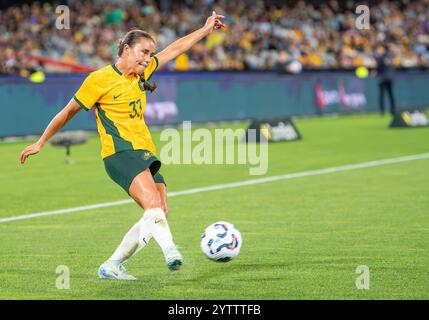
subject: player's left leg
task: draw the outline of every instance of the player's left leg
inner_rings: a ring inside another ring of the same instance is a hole
[[[168,214],[167,197],[167,190],[165,181],[162,175],[159,172],[154,175],[154,180],[155,184],[160,196],[161,203],[161,207],[165,214],[166,218],[168,218]]]
[[[173,237],[168,224],[166,215],[162,207],[161,195],[160,194],[154,180],[149,170],[147,169],[136,176],[130,186],[129,191],[130,196],[144,209],[144,214],[141,220],[148,228],[151,234],[161,248],[165,258],[167,266],[171,270],[178,270],[183,263],[183,259],[181,255],[173,241]]]

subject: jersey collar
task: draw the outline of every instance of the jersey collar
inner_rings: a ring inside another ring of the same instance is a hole
[[[115,65],[116,64],[111,64],[112,67],[115,71],[117,73],[121,76],[122,74],[119,70]]]

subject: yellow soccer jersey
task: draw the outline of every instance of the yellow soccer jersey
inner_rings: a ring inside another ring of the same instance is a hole
[[[152,141],[152,137],[144,120],[143,116],[146,106],[146,95],[141,81],[139,75],[124,75],[112,64],[90,73],[74,96],[74,99],[87,111],[94,107],[97,125],[102,147],[101,151],[101,155],[103,159],[118,152],[126,150],[138,150],[147,149],[156,155],[156,149]],[[144,73],[144,78],[147,82],[158,66],[158,60],[154,56]]]

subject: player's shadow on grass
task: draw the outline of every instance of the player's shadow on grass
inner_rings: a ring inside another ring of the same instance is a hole
[[[220,263],[212,262],[212,266],[202,271],[198,270],[186,281],[195,282],[212,282],[218,282],[219,278],[226,274],[231,275],[238,275],[235,280],[242,281],[253,281],[282,279],[282,277],[279,273],[283,272],[287,266],[283,263],[278,262],[264,263],[239,263],[237,260],[225,263]],[[267,278],[267,271],[269,276]]]

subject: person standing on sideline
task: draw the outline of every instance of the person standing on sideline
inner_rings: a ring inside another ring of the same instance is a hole
[[[377,65],[375,75],[378,79],[379,93],[379,110],[381,115],[384,115],[385,111],[384,98],[384,92],[386,91],[389,97],[390,101],[390,112],[393,116],[395,113],[395,101],[393,91],[393,83],[394,85],[393,76],[393,67],[391,64],[391,58],[385,47],[383,45],[379,45],[376,49],[375,55],[374,57]]]

